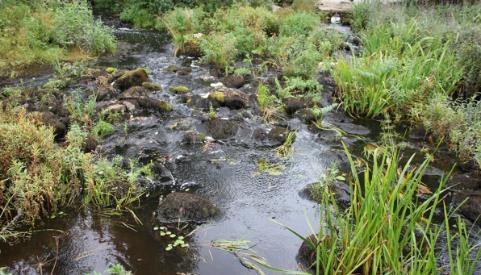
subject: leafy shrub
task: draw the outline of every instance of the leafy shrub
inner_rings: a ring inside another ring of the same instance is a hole
[[[475,160],[481,169],[481,103],[476,101],[470,101],[466,103],[460,103],[454,102],[444,97],[435,97],[425,106],[420,106],[417,111],[425,128],[433,133],[436,137],[446,139],[451,149],[457,152],[462,161]]]

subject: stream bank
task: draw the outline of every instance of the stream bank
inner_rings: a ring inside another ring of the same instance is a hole
[[[148,68],[152,82],[161,85],[163,91],[151,92],[148,97],[172,104],[173,112],[161,112],[138,109],[131,112],[123,124],[117,125],[114,134],[102,140],[95,150],[105,156],[121,155],[145,163],[152,161],[157,164],[155,181],[146,183],[150,196],[142,202],[142,206],[132,209],[143,224],[137,224],[130,215],[118,216],[100,211],[86,210],[80,213],[70,212],[46,222],[29,240],[11,246],[1,244],[0,266],[7,266],[15,273],[34,274],[51,270],[55,262],[57,274],[81,274],[94,271],[103,272],[109,264],[117,262],[137,274],[224,274],[227,269],[233,274],[256,273],[247,269],[231,254],[211,246],[211,242],[217,240],[248,240],[258,255],[265,258],[271,266],[297,270],[296,256],[302,241],[274,221],[293,227],[304,236],[311,234],[308,222],[316,226],[319,213],[318,205],[301,197],[298,193],[308,184],[316,181],[335,161],[341,169],[346,169],[346,158],[339,141],[345,141],[354,153],[361,154],[366,144],[377,142],[381,131],[379,123],[371,121],[354,121],[339,111],[328,113],[324,118],[325,122],[343,130],[346,134],[341,138],[333,131],[319,131],[293,116],[275,125],[266,125],[253,106],[256,84],[255,80],[244,85],[238,90],[248,95],[246,108],[216,107],[216,119],[209,118],[207,96],[219,79],[211,75],[208,68],[196,64],[188,57],[174,57],[172,47],[164,35],[121,27],[116,32],[119,42],[119,50],[115,55],[101,58],[95,65],[101,68],[112,67],[123,69]],[[197,226],[182,222],[166,223],[157,221],[158,194],[166,195],[173,191],[191,191],[213,203],[219,210],[219,214]],[[178,235],[184,236],[189,245],[188,249],[165,250],[171,240],[159,235],[161,225]],[[285,141],[283,134],[274,134],[280,130],[295,131],[296,137],[292,145],[292,154],[286,159],[277,157],[275,149]],[[455,162],[447,158],[436,160],[429,172],[433,185]],[[319,78],[324,88],[323,98],[324,106],[331,103],[334,86],[329,76],[321,74]],[[424,146],[424,142],[409,138],[407,152],[419,152]],[[169,88],[180,84],[189,88],[185,94],[170,93]],[[278,170],[259,170],[259,159],[276,166]],[[457,177],[471,178],[475,187],[479,187],[476,180],[465,174],[456,174]]]

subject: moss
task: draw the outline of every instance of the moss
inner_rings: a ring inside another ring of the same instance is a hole
[[[148,74],[146,70],[143,68],[137,68],[137,69],[125,72],[122,76],[115,81],[115,87],[121,90],[125,90],[133,86],[141,86],[143,82],[148,82],[149,80]]]
[[[169,87],[169,91],[173,93],[180,94],[185,93],[189,91],[189,87],[182,85],[174,85]]]
[[[165,101],[160,101],[159,106],[160,109],[165,112],[169,112],[173,111],[173,106],[169,103]]]
[[[106,72],[110,74],[115,74],[117,72],[117,68],[112,67],[108,67],[107,69],[106,67]]]
[[[160,84],[149,82],[143,82],[142,85],[145,89],[152,91],[162,91],[162,86]]]
[[[215,92],[211,92],[208,97],[209,97],[209,99],[216,101],[220,103],[223,103],[225,99],[225,96],[223,92],[219,91],[213,91]]]

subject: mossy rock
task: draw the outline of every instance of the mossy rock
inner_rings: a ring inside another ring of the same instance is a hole
[[[144,88],[150,91],[162,91],[162,86],[159,84],[151,82],[143,82],[142,85]]]
[[[213,218],[219,214],[219,209],[210,201],[198,195],[182,192],[177,192],[168,194],[164,199],[160,200],[156,218],[161,222],[193,222],[200,223],[212,218]]]
[[[169,103],[165,101],[147,97],[138,97],[140,98],[135,98],[135,102],[136,101],[138,106],[142,108],[155,111],[157,110],[163,112],[169,112],[173,111],[173,106]]]
[[[214,91],[209,94],[208,98],[215,101],[219,103],[223,103],[224,101],[224,93],[220,91]]]
[[[137,69],[125,72],[114,82],[114,87],[122,91],[134,86],[141,86],[145,82],[149,82],[149,79],[148,74],[146,70],[142,68],[137,68]]]
[[[108,67],[107,69],[106,67],[106,72],[110,74],[115,74],[117,72],[117,68],[112,67]]]
[[[239,109],[243,108],[247,106],[249,101],[249,96],[246,94],[238,90],[232,89],[227,89],[225,90],[215,91],[210,93],[208,97],[210,100],[215,102],[222,106],[228,107],[232,109]]]
[[[173,85],[175,86],[170,86],[169,89],[170,92],[177,94],[187,93],[189,91],[189,87],[188,87],[184,85]]]
[[[186,131],[184,135],[182,140],[182,144],[189,145],[193,145],[200,144],[204,143],[206,138],[204,134],[196,131]]]
[[[159,106],[160,110],[164,111],[165,112],[169,112],[173,111],[173,106],[169,103],[165,101],[160,101]]]
[[[216,118],[206,121],[205,123],[207,127],[209,134],[215,139],[221,139],[219,140],[231,138],[235,136],[239,128],[239,123],[234,121],[223,119]]]

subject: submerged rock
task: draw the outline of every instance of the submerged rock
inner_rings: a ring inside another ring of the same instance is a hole
[[[351,201],[350,198],[350,194],[349,187],[345,182],[336,181],[328,186],[328,190],[333,194],[334,198],[338,204],[340,206],[345,208],[349,206]],[[322,203],[322,195],[321,193],[323,190],[319,182],[315,182],[307,185],[300,193],[300,196],[309,200],[314,201],[318,203]]]
[[[211,120],[206,121],[206,125],[209,133],[215,139],[226,139],[235,136],[237,132],[240,123],[229,120],[216,118]]]
[[[228,88],[216,91],[210,93],[208,97],[210,100],[220,105],[220,106],[224,106],[233,109],[239,109],[243,108],[247,106],[249,101],[249,96],[243,92],[233,89],[226,89]]]
[[[163,199],[160,200],[156,217],[159,222],[191,222],[200,223],[212,218],[213,218],[219,214],[219,210],[213,203],[206,199],[194,194],[182,192],[176,192],[168,195]]]
[[[150,82],[148,75],[145,69],[141,68],[137,68],[137,69],[125,72],[114,82],[114,87],[122,91],[134,86],[141,86],[145,82]]]
[[[183,144],[187,145],[191,145],[200,144],[204,143],[205,139],[205,135],[195,131],[187,131],[184,135],[182,141]]]

